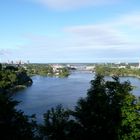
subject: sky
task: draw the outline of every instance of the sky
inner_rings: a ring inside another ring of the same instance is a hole
[[[17,61],[20,60],[27,62],[28,60],[32,63],[83,63],[106,62],[136,62],[140,61],[140,0],[0,0],[0,61],[5,62],[9,60]]]

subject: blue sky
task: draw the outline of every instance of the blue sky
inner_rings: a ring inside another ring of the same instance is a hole
[[[138,62],[140,59],[140,1],[138,0],[70,0],[1,0],[0,3],[0,61],[14,60],[15,61],[20,60],[25,61],[30,60],[30,62],[47,63],[72,62],[119,62],[117,61],[126,62]]]

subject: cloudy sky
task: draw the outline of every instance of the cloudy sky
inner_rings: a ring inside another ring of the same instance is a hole
[[[71,62],[138,62],[140,59],[140,0],[0,0],[0,61],[15,60],[13,61],[20,60],[25,61],[30,60],[30,62],[46,63]]]

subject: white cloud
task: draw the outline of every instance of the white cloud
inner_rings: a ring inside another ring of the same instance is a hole
[[[118,50],[131,50],[136,49],[140,50],[140,42],[139,38],[140,34],[140,12],[132,12],[123,15],[113,20],[103,23],[88,25],[83,25],[66,27],[65,26],[64,31],[71,35],[74,39],[75,40],[81,44],[81,46],[86,46],[84,47],[90,46],[90,48],[95,46],[98,48],[106,48],[106,49],[110,48],[114,48]]]
[[[10,54],[10,51],[9,50],[1,49],[0,52],[0,56],[7,56],[5,55]]]
[[[48,7],[52,9],[59,10],[65,10],[74,9],[82,7],[92,6],[103,5],[115,3],[119,1],[120,0],[33,0],[31,1],[36,2]]]
[[[140,33],[138,32],[137,36],[135,33],[131,34],[132,32],[132,28],[135,28],[138,22],[131,22],[131,19],[137,19],[138,15],[135,14],[130,16],[129,17],[129,15],[130,14],[119,17],[116,21],[116,19],[105,23],[100,24],[84,25],[65,27],[63,30],[63,37],[55,37],[53,38],[48,36],[40,35],[32,35],[32,34],[27,36],[29,42],[30,43],[24,46],[22,48],[24,51],[26,46],[26,51],[24,55],[25,58],[25,56],[42,60],[46,58],[46,60],[51,60],[55,61],[62,60],[68,61],[72,60],[79,61],[91,61],[91,62],[95,59],[106,58],[106,60],[109,60],[109,58],[113,58],[110,60],[135,60],[133,59],[138,60],[135,58],[139,58],[140,46],[140,42],[139,40],[137,41],[132,38],[138,37]],[[127,25],[128,26],[130,27],[126,29]],[[23,55],[22,51],[21,50],[21,55]],[[127,22],[128,20],[129,18],[129,22]],[[62,59],[65,58],[64,60]]]
[[[41,35],[28,34],[25,38],[28,39],[27,44],[23,44],[23,46],[20,46],[19,51],[15,51],[11,56],[19,58],[27,58],[31,60],[37,61],[56,62],[75,62],[92,62],[98,60],[106,61],[119,60],[132,60],[137,61],[140,56],[139,54],[140,50],[140,40],[135,38],[139,38],[140,34],[140,30],[133,30],[134,29],[139,29],[140,23],[140,15],[137,11],[137,13],[129,13],[121,16],[116,19],[103,23],[89,25],[85,25],[73,26],[65,27],[62,32],[63,36],[52,37]],[[2,55],[4,51],[0,51],[0,55]]]
[[[126,38],[125,40],[125,36],[124,33],[113,28],[108,26],[105,26],[101,24],[102,25],[89,25],[81,26],[69,27],[65,28],[65,31],[72,33],[75,35],[78,35],[75,37],[80,38],[81,38],[82,43],[84,39],[86,42],[87,40],[87,44],[91,44],[106,45],[120,45],[127,44],[128,42]]]
[[[124,26],[122,25],[130,27],[132,29],[140,29],[140,12],[134,12],[132,13],[131,13],[124,15],[121,17],[120,18],[119,20],[118,18],[118,22],[116,22],[117,25]]]

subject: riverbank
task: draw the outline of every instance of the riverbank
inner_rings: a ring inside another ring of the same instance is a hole
[[[134,78],[132,77],[140,79],[140,76],[139,75],[129,74],[122,74],[124,75],[119,75],[119,77],[131,77]],[[115,75],[111,74],[109,75],[103,75],[106,76],[110,76],[111,77]],[[117,75],[116,74],[116,76],[117,76]]]
[[[29,65],[25,65],[26,70],[28,75],[33,76],[31,75],[36,75],[47,76],[51,77],[55,76],[60,77],[68,77],[70,75],[70,71],[69,70],[66,66],[60,65],[55,65],[39,64],[27,64]]]
[[[27,74],[25,70],[23,68],[19,67],[9,66],[9,65],[5,67],[3,67],[1,68],[0,73],[0,79],[1,77],[0,84],[0,93],[12,93],[22,89],[28,88],[27,87],[32,85],[33,81],[32,80]]]
[[[113,75],[120,77],[135,77],[139,79],[140,79],[140,69],[136,69],[126,68],[115,68],[104,66],[98,66],[95,68],[95,72],[102,75],[107,76],[115,76]]]

